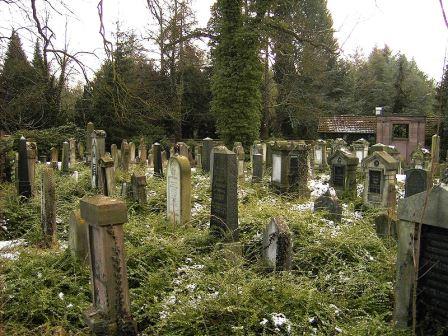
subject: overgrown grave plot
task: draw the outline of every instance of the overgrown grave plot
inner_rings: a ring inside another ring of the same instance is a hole
[[[393,300],[393,281],[395,273],[395,243],[390,240],[377,239],[370,216],[362,218],[354,213],[352,204],[345,204],[343,222],[337,225],[312,212],[309,200],[298,200],[291,195],[278,195],[271,192],[267,179],[258,184],[250,184],[250,176],[239,182],[239,222],[244,259],[224,259],[222,247],[210,238],[208,230],[210,206],[209,176],[193,170],[192,179],[192,220],[186,228],[168,225],[165,211],[166,201],[165,180],[153,178],[148,171],[148,205],[143,207],[128,200],[129,221],[124,227],[132,312],[142,335],[260,335],[264,334],[293,335],[397,335],[391,324]],[[0,308],[5,335],[53,335],[57,332],[78,335],[89,335],[81,313],[90,305],[89,269],[73,261],[66,249],[69,211],[78,207],[79,198],[91,192],[89,185],[89,170],[79,165],[79,183],[69,176],[57,176],[59,248],[44,250],[39,247],[39,194],[23,207],[6,201],[6,212],[17,211],[26,229],[6,238],[23,239],[24,244],[13,248],[14,258],[2,259]],[[284,217],[293,234],[292,271],[272,273],[262,263],[262,233],[270,217]],[[2,185],[2,201],[14,197],[14,186]],[[117,174],[117,182],[130,176]]]

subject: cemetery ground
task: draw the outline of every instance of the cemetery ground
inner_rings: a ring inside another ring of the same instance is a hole
[[[192,220],[185,226],[175,227],[166,220],[166,179],[148,177],[148,203],[142,206],[127,199],[129,221],[124,225],[125,248],[132,314],[142,335],[408,335],[406,331],[397,331],[392,326],[393,298],[393,284],[395,277],[396,243],[393,239],[377,237],[373,222],[374,212],[355,212],[362,200],[344,201],[343,223],[337,224],[325,219],[323,215],[312,212],[312,200],[300,199],[291,194],[279,195],[273,192],[266,177],[262,183],[253,184],[249,175],[238,186],[239,222],[242,257],[231,253],[225,245],[214,240],[209,234],[210,208],[210,189],[209,176],[193,169],[192,176]],[[46,249],[41,245],[40,212],[40,172],[43,165],[38,165],[36,175],[36,195],[27,202],[20,201],[13,183],[0,184],[0,305],[0,335],[88,335],[89,331],[81,314],[92,304],[89,266],[73,259],[67,247],[69,217],[72,210],[79,209],[79,201],[83,196],[96,194],[90,187],[90,169],[79,163],[71,171],[78,171],[78,181],[72,176],[55,172],[56,179],[58,246]],[[282,216],[292,232],[293,248],[292,271],[272,272],[262,262],[262,233],[272,217]],[[135,165],[128,173],[116,172],[117,192],[121,181],[129,181],[133,170],[143,170]],[[321,184],[314,180],[314,190]]]

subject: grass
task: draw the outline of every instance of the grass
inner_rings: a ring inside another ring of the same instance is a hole
[[[396,247],[394,241],[381,239],[376,236],[371,216],[361,219],[354,217],[352,204],[345,211],[345,221],[337,226],[308,210],[297,210],[297,204],[308,201],[295,199],[293,195],[280,196],[271,192],[267,182],[255,185],[243,180],[239,186],[239,214],[243,257],[231,258],[224,245],[214,242],[209,235],[210,188],[208,176],[195,172],[192,177],[192,197],[193,215],[188,227],[174,227],[167,223],[165,216],[165,180],[148,178],[148,204],[142,207],[127,199],[129,222],[124,226],[131,309],[141,335],[407,335],[411,333],[395,331],[391,323],[393,305]],[[88,268],[74,261],[66,248],[69,216],[71,210],[79,207],[79,198],[93,193],[89,186],[89,170],[81,164],[74,169],[79,170],[79,181],[56,173],[59,247],[49,250],[40,249],[39,168],[36,181],[36,196],[26,204],[16,197],[14,185],[6,184],[0,185],[0,218],[8,219],[7,224],[8,231],[0,239],[25,239],[26,246],[15,248],[19,258],[11,260],[0,259],[0,334],[11,335],[89,335],[81,314],[91,303]],[[290,272],[270,273],[261,260],[261,235],[270,218],[283,215],[293,234],[293,267]],[[130,180],[130,173],[121,173],[117,174],[117,187],[121,182]]]

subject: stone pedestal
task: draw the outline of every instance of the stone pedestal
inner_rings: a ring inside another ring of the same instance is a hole
[[[190,221],[191,215],[191,169],[189,161],[185,156],[176,155],[171,157],[168,164],[167,173],[167,215],[169,222],[175,225],[184,225]]]
[[[84,313],[86,322],[94,334],[99,335],[137,335],[136,326],[131,316],[127,274],[124,253],[124,242],[123,225],[127,220],[127,211],[125,203],[116,199],[97,195],[89,198],[83,198],[80,202],[81,216],[87,223],[88,229],[91,272],[92,276],[91,280],[92,286],[93,306]]]
[[[239,237],[238,224],[238,202],[237,189],[238,171],[236,154],[223,146],[220,146],[214,149],[213,177],[212,182],[211,212],[210,225],[210,231],[216,237],[230,241],[237,241]]]
[[[56,196],[55,191],[54,170],[47,166],[42,169],[41,174],[41,223],[43,239],[44,246],[50,247],[56,243]]]

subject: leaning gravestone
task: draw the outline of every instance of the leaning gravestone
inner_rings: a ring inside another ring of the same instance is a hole
[[[261,153],[256,153],[258,154],[253,154],[252,163],[252,182],[261,182],[263,178],[264,173],[263,156]]]
[[[156,143],[153,144],[152,153],[153,151],[153,160],[154,172],[154,176],[161,177],[163,177],[163,172],[162,153],[162,149],[160,144],[156,142]]]
[[[54,172],[52,168],[48,167],[44,167],[41,172],[41,222],[43,237],[43,242],[45,246],[49,247],[53,245],[56,241],[56,200],[55,189]]]
[[[448,228],[448,186],[443,184],[434,188],[428,193],[424,192],[413,195],[400,200],[398,210],[398,247],[396,273],[394,321],[398,327],[406,328],[412,325],[413,308],[415,303],[416,313],[416,323],[417,327],[416,334],[425,336],[446,335],[446,328],[448,324]],[[414,297],[414,288],[418,294]]]
[[[210,230],[213,235],[219,238],[224,238],[230,240],[237,241],[239,237],[238,224],[238,203],[237,186],[238,174],[236,154],[223,146],[214,149],[214,155],[212,187],[211,207]]]
[[[214,146],[214,142],[213,139],[206,137],[208,138],[203,139],[202,144],[202,151],[201,156],[202,164],[201,162],[202,170],[205,172],[210,172],[210,162],[212,150]]]
[[[72,256],[78,260],[84,262],[88,261],[88,235],[87,226],[85,220],[81,218],[80,211],[76,210],[71,212],[69,222],[69,248]]]
[[[127,220],[127,209],[125,203],[113,198],[98,195],[88,198],[83,198],[80,202],[81,217],[85,220],[88,226],[89,248],[93,302],[93,306],[86,311],[84,315],[88,325],[95,334],[102,335],[137,335],[136,326],[131,316],[127,274],[124,252],[124,242],[123,225]]]
[[[332,194],[330,190],[327,190],[324,194],[317,198],[314,202],[314,212],[323,211],[325,212],[325,218],[329,220],[333,221],[340,224],[342,217],[342,207],[336,193]]]
[[[426,191],[428,184],[428,171],[421,169],[410,169],[405,172],[406,173],[405,188],[405,198],[421,192]]]
[[[30,198],[32,195],[32,185],[31,187],[32,182],[30,179],[29,166],[28,168],[29,163],[28,156],[27,143],[26,139],[22,136],[20,140],[19,147],[17,167],[17,173],[18,178],[17,180],[18,194],[26,198]]]
[[[191,169],[189,161],[185,156],[176,155],[171,157],[168,164],[167,173],[167,215],[169,222],[175,225],[183,225],[189,222],[191,215]]]
[[[69,159],[70,154],[69,143],[65,141],[64,143],[63,141],[62,154],[62,160],[61,171],[65,173],[67,173],[69,170],[70,157]]]
[[[288,227],[281,218],[272,218],[270,222],[266,227],[263,237],[263,258],[268,267],[276,271],[286,271],[291,269],[292,257],[292,244],[291,233]]]

